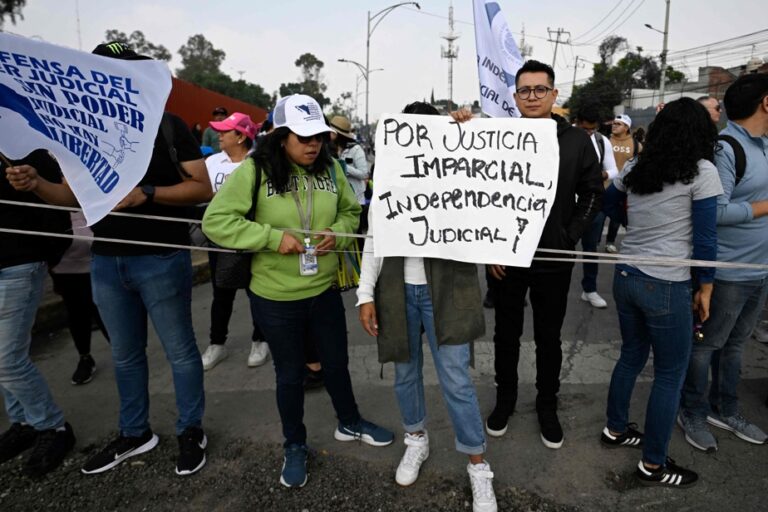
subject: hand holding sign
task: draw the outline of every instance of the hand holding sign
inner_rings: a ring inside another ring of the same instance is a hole
[[[27,165],[21,165],[14,167],[10,167],[6,169],[6,177],[13,188],[18,191],[25,192],[34,192],[38,184],[38,177],[36,169],[34,167]]]

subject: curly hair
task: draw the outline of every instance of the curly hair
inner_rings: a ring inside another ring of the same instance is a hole
[[[636,194],[650,194],[662,191],[665,184],[683,183],[690,184],[698,174],[697,162],[702,158],[713,162],[717,133],[717,129],[704,106],[690,98],[682,98],[667,104],[650,125],[647,133],[643,151],[638,155],[636,164],[623,180],[627,189]]]
[[[263,137],[252,157],[256,165],[261,167],[272,182],[277,192],[281,194],[289,191],[289,183],[292,170],[292,165],[285,153],[285,149],[282,146],[285,140],[291,133],[290,129],[286,127],[280,127]],[[324,171],[333,164],[333,158],[330,153],[328,140],[324,140],[319,154],[311,166],[304,168],[311,174],[315,175]]]

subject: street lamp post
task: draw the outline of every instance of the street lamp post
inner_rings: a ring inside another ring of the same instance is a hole
[[[662,31],[657,29],[651,25],[646,23],[645,27],[663,34],[663,44],[661,56],[661,65],[660,96],[660,102],[664,103],[666,72],[666,67],[668,42],[669,24],[670,0],[665,0],[666,6],[665,21],[664,30]]]
[[[413,5],[420,10],[420,5],[416,2],[402,2],[385,8],[373,15],[368,10],[367,23],[366,52],[366,62],[364,72],[366,79],[365,102],[365,124],[366,138],[368,138],[369,116],[369,106],[370,82],[369,78],[370,62],[370,39],[373,32],[386,15],[396,8],[407,5]],[[371,23],[378,18],[372,26]]]

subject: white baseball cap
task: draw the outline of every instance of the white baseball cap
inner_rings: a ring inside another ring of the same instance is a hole
[[[315,99],[306,95],[295,94],[281,98],[277,103],[273,112],[273,118],[274,128],[287,127],[294,133],[301,136],[309,136],[332,131],[326,123],[320,106]]]
[[[623,123],[629,128],[631,128],[632,124],[632,120],[631,120],[630,116],[629,116],[625,114],[620,114],[622,115],[616,115],[615,120]]]

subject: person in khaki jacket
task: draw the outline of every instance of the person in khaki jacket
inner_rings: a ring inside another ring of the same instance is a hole
[[[642,149],[642,144],[636,141],[631,133],[632,120],[629,115],[623,114],[616,116],[612,123],[610,140],[613,151],[616,164],[618,170],[620,173],[626,162],[635,157]],[[606,244],[605,251],[609,253],[618,253],[615,243],[619,227],[619,223],[613,220],[610,220],[608,231],[606,238]]]

